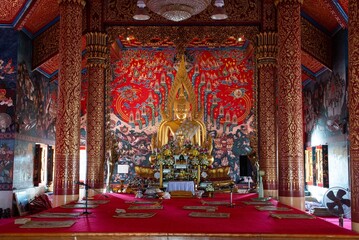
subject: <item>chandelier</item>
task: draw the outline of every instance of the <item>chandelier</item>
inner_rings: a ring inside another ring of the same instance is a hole
[[[166,1],[160,0],[147,0],[146,3],[147,7],[152,11],[160,15],[169,20],[177,22],[185,20],[205,10],[210,4],[212,0],[164,0]]]
[[[185,20],[203,11],[211,4],[212,0],[137,0],[137,8],[133,17],[136,21],[137,20],[141,21],[150,19],[150,16],[146,8],[148,7],[151,11],[162,16],[168,20],[177,22]],[[211,15],[211,19],[216,20],[223,20],[229,18],[224,8],[224,0],[214,0],[214,10]]]

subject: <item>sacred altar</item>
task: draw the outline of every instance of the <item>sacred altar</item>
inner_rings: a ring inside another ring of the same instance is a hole
[[[193,181],[169,181],[168,184],[166,191],[168,192],[177,191],[187,191],[192,192],[193,196],[195,193],[195,186]]]
[[[186,70],[184,55],[181,61],[175,78],[169,93],[166,105],[161,109],[162,121],[159,126],[158,132],[153,135],[151,144],[152,152],[150,160],[158,171],[159,186],[163,188],[163,182],[176,181],[195,181],[198,186],[202,177],[206,174],[201,175],[202,170],[208,167],[213,163],[212,150],[212,140],[206,131],[206,127],[203,121],[203,109],[198,108],[195,92]]]

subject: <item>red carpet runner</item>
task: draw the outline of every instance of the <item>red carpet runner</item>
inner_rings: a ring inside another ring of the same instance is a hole
[[[198,218],[189,216],[190,211],[204,211],[202,210],[186,210],[182,208],[185,206],[202,206],[201,200],[210,201],[229,201],[231,195],[227,194],[216,194],[215,198],[205,198],[201,199],[193,198],[181,198],[162,200],[163,209],[139,210],[128,210],[130,205],[127,201],[143,200],[150,201],[145,199],[135,199],[133,195],[123,194],[107,194],[108,198],[100,198],[110,200],[110,202],[88,210],[92,213],[88,215],[82,215],[78,218],[73,219],[77,222],[72,227],[66,228],[40,229],[24,229],[14,224],[14,219],[0,219],[0,236],[5,233],[12,234],[29,234],[46,232],[57,233],[85,233],[89,232],[96,233],[173,233],[185,234],[187,233],[220,234],[308,234],[331,235],[342,235],[351,236],[351,239],[359,239],[359,235],[353,232],[327,222],[319,218],[311,219],[278,219],[271,217],[269,211],[260,211],[256,209],[254,205],[246,205],[243,201],[249,201],[256,196],[252,195],[233,194],[234,207],[222,206],[218,206],[217,212],[230,214],[230,218]],[[113,218],[116,209],[125,209],[128,213],[143,212],[154,212],[157,214],[150,218]],[[83,212],[83,209],[72,209],[57,207],[46,212]],[[47,221],[66,220],[64,219],[46,219],[32,218],[32,221]],[[272,201],[275,206],[281,207],[285,206],[273,201]],[[301,213],[299,210],[293,209],[289,213]]]

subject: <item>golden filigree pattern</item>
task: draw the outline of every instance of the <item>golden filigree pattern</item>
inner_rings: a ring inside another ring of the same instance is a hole
[[[2,22],[6,21],[6,22],[10,23],[16,18],[16,14],[19,12],[26,2],[25,0],[16,0],[18,1],[10,0],[5,0],[1,2],[0,15],[0,21]]]
[[[28,14],[27,14],[21,19],[19,21],[16,25],[15,29],[20,31],[24,26],[26,22],[27,24],[28,19],[30,19],[30,16],[34,13],[36,8],[40,5],[41,1],[36,1],[32,7],[28,10]],[[6,11],[6,7],[5,9],[2,8],[3,11],[4,9],[8,14],[9,12],[10,11]],[[13,5],[12,8],[13,9],[14,9]],[[18,3],[20,2],[18,1],[17,1]],[[0,15],[1,16],[1,12]],[[1,20],[1,17],[0,18]]]
[[[301,42],[302,49],[317,59],[329,68],[332,68],[332,42],[331,38],[311,24],[310,22],[303,18],[301,20],[301,34],[302,44]]]
[[[262,19],[262,29],[265,31],[275,31],[276,29],[276,9],[274,4],[274,0],[263,0]]]
[[[56,195],[78,194],[78,185],[75,184],[79,177],[79,160],[80,138],[80,108],[81,86],[81,58],[82,12],[82,5],[69,1],[62,1],[60,5],[60,33],[59,48],[60,56],[58,102],[58,110],[56,126],[56,164],[55,168],[56,180],[54,184],[54,191]]]
[[[113,144],[113,139],[111,122],[112,102],[111,94],[112,88],[111,90],[112,73],[110,65],[110,51],[108,46],[108,52],[106,61],[105,78],[105,144],[106,148],[105,149],[106,154],[112,150]],[[110,157],[112,156],[107,156]]]
[[[168,41],[174,42],[177,46],[182,45],[186,46],[188,42],[195,38],[202,39],[211,38],[206,42],[210,42],[210,47],[216,47],[225,46],[225,42],[230,36],[236,39],[243,36],[254,44],[256,36],[259,32],[258,26],[222,26],[221,28],[210,26],[149,26],[145,27],[137,26],[132,26],[128,27],[122,26],[112,26],[107,28],[107,32],[111,41],[117,39],[119,35],[125,37],[135,37],[140,42],[142,46],[146,46],[157,47],[156,43],[150,41],[155,38],[168,39]]]
[[[88,99],[87,106],[87,181],[89,185],[95,188],[104,188],[104,167],[105,131],[105,106],[103,103],[105,99],[105,78],[104,69],[100,67],[89,67]]]
[[[60,5],[63,4],[67,4],[76,5],[76,4],[80,5],[85,6],[86,2],[85,0],[58,0],[58,2]]]
[[[347,28],[347,23],[345,19],[344,19],[342,15],[335,6],[331,0],[323,0],[323,4],[328,8],[330,12],[334,17],[338,23],[339,23],[342,28]]]
[[[51,57],[57,54],[59,49],[59,38],[60,32],[59,23],[60,22],[56,23],[48,29],[43,33],[34,39],[33,43],[32,60],[32,67],[35,68],[42,64],[43,63]]]
[[[298,3],[303,4],[303,1],[305,0],[275,0],[275,4],[277,5],[281,3]]]
[[[99,32],[91,32],[86,34],[87,44],[87,63],[89,74],[87,108],[87,183],[95,188],[104,188],[104,167],[105,151],[104,153],[105,145],[105,106],[103,103],[105,100],[105,73],[108,55],[107,40],[107,35]]]
[[[301,51],[300,22],[300,4],[296,1],[281,1],[278,5],[278,75],[278,150],[279,172],[279,196],[294,197],[304,197],[304,181],[303,146],[303,130],[302,107],[301,64]]]
[[[350,0],[349,3],[349,13],[348,34],[349,52],[348,50],[349,72],[349,81],[348,85],[349,97],[349,123],[350,129],[349,134],[350,150],[350,173],[352,186],[351,187],[351,196],[352,200],[351,205],[351,217],[353,222],[359,223],[359,152],[359,139],[358,135],[359,129],[359,5],[358,1]]]
[[[107,57],[108,48],[107,43],[107,34],[99,32],[90,32],[86,34],[86,41],[87,59],[87,63],[88,67],[98,67],[105,68],[105,61]]]
[[[259,150],[260,158],[260,169],[266,172],[263,178],[263,186],[265,190],[278,190],[277,168],[276,145],[276,119],[275,121],[276,111],[275,98],[276,94],[275,89],[276,89],[277,69],[277,34],[273,32],[263,32],[257,35],[257,43],[256,54],[259,77],[259,114],[259,126],[258,126],[260,138]]]
[[[277,172],[276,141],[276,103],[275,99],[276,95],[275,92],[276,86],[277,70],[276,66],[272,65],[261,66],[258,70],[259,74],[259,117],[259,126],[258,126],[260,138],[259,151],[260,157],[259,159],[260,169],[266,172],[263,178],[263,186],[265,190],[278,190],[277,176]]]
[[[103,19],[103,13],[102,15],[103,9],[103,0],[90,0],[92,1],[88,1],[87,7],[89,12],[89,16],[87,20],[88,24],[88,29],[91,31],[102,31],[103,29],[102,25]]]
[[[51,21],[55,20],[59,12],[58,3],[57,1],[41,0],[37,0],[39,1],[35,1],[35,5],[30,8],[30,12],[27,14],[25,14],[26,18],[24,24],[24,28],[31,33],[34,34],[44,28],[49,21]]]
[[[278,51],[277,42],[277,34],[273,32],[263,32],[257,35],[257,41],[256,56],[258,63],[258,67],[260,67],[270,65],[276,65],[277,63],[277,49]]]

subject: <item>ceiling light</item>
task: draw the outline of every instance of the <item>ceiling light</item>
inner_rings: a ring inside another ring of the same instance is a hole
[[[146,0],[146,4],[149,9],[154,12],[160,15],[169,20],[177,22],[185,20],[205,10],[210,4],[212,0],[154,0]]]
[[[145,9],[146,5],[143,0],[138,0],[137,2],[137,6],[135,14],[133,17],[135,20],[139,20],[141,21],[150,19],[150,17],[146,8]]]
[[[212,19],[215,20],[223,20],[228,18],[228,16],[224,8],[224,1],[222,0],[216,0],[214,4],[215,6],[215,8],[211,16]]]

